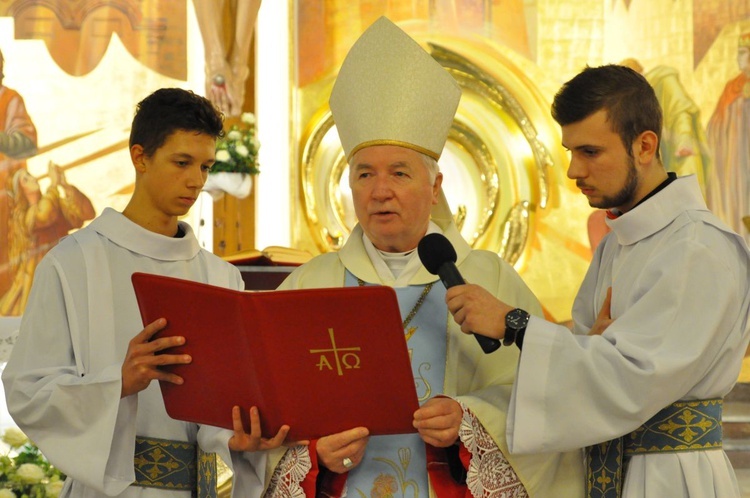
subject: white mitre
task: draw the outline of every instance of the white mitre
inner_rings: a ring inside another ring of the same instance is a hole
[[[387,18],[381,16],[357,40],[345,58],[333,88],[329,103],[334,121],[347,159],[363,148],[375,145],[396,145],[416,150],[437,160],[441,155],[461,97],[461,90],[454,78],[414,40]],[[433,218],[451,217],[450,211],[441,189],[439,204],[433,208]]]

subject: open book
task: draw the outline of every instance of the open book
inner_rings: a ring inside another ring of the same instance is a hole
[[[160,382],[167,412],[172,418],[232,429],[231,409],[237,404],[242,408],[245,430],[249,432],[248,408],[257,406],[260,413],[263,437],[273,437],[284,423],[290,425],[289,441],[312,439],[360,426],[367,427],[372,435],[416,432],[412,427],[413,413],[418,407],[416,390],[394,289],[377,286],[256,292],[237,291],[170,277],[134,272],[132,280],[144,325],[164,316],[169,324],[155,336],[180,335],[186,337],[186,344],[166,351],[170,353],[186,353],[192,356],[191,364],[165,367],[184,378],[183,385]]]
[[[298,266],[307,262],[312,259],[313,255],[308,252],[303,250],[280,246],[269,246],[261,250],[253,249],[239,252],[234,254],[222,257],[224,260],[237,266],[248,265]]]

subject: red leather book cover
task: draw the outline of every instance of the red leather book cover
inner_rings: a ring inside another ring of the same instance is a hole
[[[360,426],[367,427],[372,435],[416,432],[412,426],[412,414],[419,406],[395,292],[392,288],[379,286],[252,292],[237,291],[185,280],[135,272],[132,279],[144,326],[163,316],[169,323],[157,336],[180,335],[186,338],[185,344],[168,352],[191,354],[191,364],[165,367],[184,378],[183,385],[160,382],[167,411],[171,418],[232,429],[231,409],[236,405],[242,407],[245,429],[249,431],[248,409],[253,405],[259,408],[263,437],[273,437],[284,423],[290,425],[289,441],[312,439]]]

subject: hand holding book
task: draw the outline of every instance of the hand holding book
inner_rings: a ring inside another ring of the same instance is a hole
[[[338,433],[357,427],[365,427],[373,434],[414,433],[413,416],[419,405],[395,291],[387,287],[335,288],[261,292],[242,292],[164,276],[134,273],[132,279],[144,324],[164,316],[169,324],[154,337],[184,336],[186,344],[171,349],[169,354],[190,354],[193,362],[182,365],[170,365],[164,368],[184,379],[183,385],[160,381],[167,412],[172,418],[233,429],[232,408],[240,405],[245,433],[253,434],[246,407],[258,407],[262,436],[272,441],[285,424],[290,427],[287,437],[292,440],[307,440]]]

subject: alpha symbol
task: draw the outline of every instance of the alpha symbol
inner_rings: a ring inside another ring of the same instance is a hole
[[[338,376],[342,376],[344,369],[360,369],[360,358],[354,351],[360,351],[361,347],[355,347],[341,348],[337,347],[333,328],[329,328],[328,332],[332,347],[329,349],[315,349],[309,350],[311,354],[320,354],[319,360],[316,366],[322,371],[325,368],[329,370],[333,369],[330,361],[328,355],[332,353]]]

